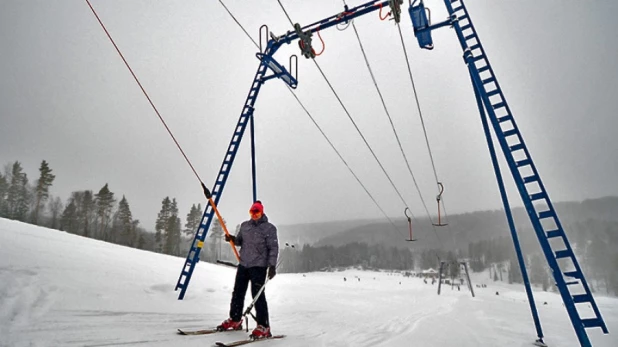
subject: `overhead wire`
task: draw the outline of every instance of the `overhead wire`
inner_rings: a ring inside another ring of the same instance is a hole
[[[428,137],[426,128],[415,84],[408,56],[404,38],[403,37],[399,23],[396,23],[402,46],[406,64],[411,83],[416,104],[424,135],[425,140],[431,163],[436,184],[439,192],[440,192],[439,183],[436,167]],[[450,226],[447,224],[452,241],[456,250],[456,245],[453,234],[450,229]],[[445,204],[443,200],[442,202],[444,209],[445,218],[448,222],[448,216]],[[439,239],[438,234],[434,227],[434,232],[436,233],[436,237]]]
[[[144,88],[122,53],[111,36],[107,29],[99,17],[89,0],[85,0],[109,39],[118,53],[131,74],[148,101],[160,120],[171,137],[184,158],[199,181],[204,188],[204,183],[197,172],[173,134],[148,94]]]
[[[354,23],[351,23],[359,45],[362,54],[369,72],[371,78],[381,101],[383,108],[388,119],[398,144],[398,145],[414,184],[429,221],[433,228],[432,220],[427,206],[423,197],[419,186],[408,159],[403,148],[401,141],[397,132],[393,121],[381,91],[378,85],[366,53],[361,39],[357,29]],[[345,0],[344,3],[345,6]]]
[[[290,87],[286,85],[290,92],[307,115],[341,160],[353,176],[384,216],[386,218],[396,231],[401,232],[397,226],[380,205],[360,179],[346,161],[326,134],[318,124],[315,119],[301,101],[294,91]],[[259,50],[259,45],[244,28],[240,22],[234,17],[232,13],[221,0],[219,1],[237,24]],[[286,16],[289,18],[286,11]]]
[[[362,132],[352,117],[350,113],[322,69],[315,59],[312,59],[314,63],[341,106],[349,119],[352,123],[373,156],[376,161],[391,184],[393,188],[405,206],[407,207],[409,206],[405,200],[401,193],[386,170],[383,165],[378,158],[373,149],[366,139]],[[280,0],[277,0],[279,4],[289,21],[293,28],[294,24],[291,19]]]
[[[236,18],[223,2],[222,0],[218,0],[232,18],[243,31],[246,35],[254,44],[258,49],[260,48],[259,45],[251,36],[245,29],[242,25]]]
[[[139,80],[110,34],[93,7],[89,0],[85,0],[104,31],[133,77],[152,107],[186,161],[197,178],[209,203],[216,215],[226,235],[229,235],[227,227],[212,197],[211,193],[202,180],[189,159],[171,131],[167,124]],[[233,242],[231,240],[230,245],[237,260],[240,261],[240,256]],[[196,240],[198,235],[196,232]]]
[[[357,29],[354,23],[351,22],[367,67],[375,87],[377,91],[398,143],[400,149],[419,195],[419,197],[425,209],[429,221],[436,237],[443,249],[444,247],[435,227],[428,209],[416,180],[402,146],[400,140],[389,112],[370,65]],[[401,31],[399,23],[396,23],[401,38],[409,74],[411,80],[415,98],[425,136],[426,142],[430,157],[436,184],[438,184],[437,171],[436,171],[432,153],[422,115],[414,81],[410,66],[408,57]],[[453,246],[457,248],[451,232]],[[384,18],[380,17],[383,21],[391,13],[389,12]],[[440,260],[440,258],[436,252],[434,252],[437,258]],[[345,0],[342,0],[345,7],[347,5]],[[445,210],[445,217],[446,215],[446,208]]]

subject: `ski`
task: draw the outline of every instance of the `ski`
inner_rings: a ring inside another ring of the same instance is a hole
[[[215,328],[216,329],[211,329],[197,330],[189,331],[178,329],[178,334],[181,335],[203,335],[216,333],[220,331]]]
[[[190,331],[178,329],[177,328],[178,332],[176,332],[180,335],[204,335],[216,333],[221,332],[225,332],[240,331],[243,329],[235,330],[219,330],[216,328],[212,329],[196,330]]]
[[[257,339],[247,338],[249,339],[240,340],[232,342],[225,343],[221,342],[216,342],[216,346],[221,347],[234,347],[243,345],[251,343],[264,341],[276,339],[280,339],[285,337],[285,335],[273,335],[272,337]]]

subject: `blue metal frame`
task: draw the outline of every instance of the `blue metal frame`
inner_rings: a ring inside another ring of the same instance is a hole
[[[255,154],[254,112],[258,94],[263,84],[267,81],[276,77],[282,80],[292,88],[297,88],[298,81],[281,65],[272,57],[284,43],[288,44],[300,37],[294,32],[289,32],[277,38],[269,40],[264,51],[256,54],[260,62],[247,98],[214,185],[212,196],[216,205],[218,205],[247,125],[250,124],[253,196],[253,201],[257,200],[256,164]],[[202,248],[210,226],[215,215],[211,205],[206,205],[202,218],[176,285],[175,290],[180,289],[178,300],[183,300],[196,265],[199,261]],[[378,2],[374,0],[351,9],[345,8],[345,15],[338,14],[321,21],[314,23],[302,28],[303,32],[323,30],[365,14],[378,10],[382,7],[389,6],[389,1]],[[272,72],[271,76],[266,74],[268,70]]]
[[[604,333],[608,331],[573,251],[517,126],[462,0],[444,0],[450,18],[433,26],[425,16],[423,2],[409,11],[413,22],[414,30],[421,48],[432,49],[431,31],[446,26],[453,26],[461,45],[472,81],[493,165],[526,289],[538,336],[541,343],[543,335],[509,205],[508,199],[489,130],[488,117],[493,128],[547,261],[550,267],[581,346],[591,346],[585,328],[600,327]],[[276,77],[281,79],[294,89],[297,84],[296,79],[282,66],[275,61],[273,56],[282,45],[300,39],[299,34],[308,35],[391,5],[392,1],[371,1],[351,9],[345,6],[345,11],[270,40],[264,52],[257,54],[260,64],[214,186],[213,192],[214,202],[218,204],[247,124],[251,121],[251,144],[253,191],[253,200],[257,199],[254,128],[253,112],[258,93],[265,81]],[[182,290],[178,299],[183,299],[214,214],[209,204],[205,210],[199,227],[176,287]],[[575,304],[590,304],[596,316],[590,318],[581,318]],[[568,286],[578,286],[584,290],[585,294],[572,294]],[[549,239],[561,241],[562,249],[554,250]],[[570,269],[564,271],[558,260],[569,260]],[[267,69],[273,71],[272,75],[266,76]]]
[[[599,326],[606,335],[608,330],[598,308],[561,224],[516,123],[470,18],[463,0],[444,0],[454,28],[464,53],[464,59],[469,69],[487,137],[488,128],[483,109],[483,104],[496,135],[538,239],[552,272],[580,344],[585,347],[592,346],[585,329]],[[520,248],[503,184],[501,181],[498,164],[492,153],[492,160],[503,200],[520,265],[523,274],[525,270]],[[528,280],[526,288],[539,338],[543,336]],[[594,312],[594,318],[581,318],[575,304],[589,304]],[[578,286],[585,294],[572,294],[568,286]],[[488,145],[491,153],[494,149],[489,136]],[[560,265],[559,258],[570,263]],[[557,240],[558,245],[550,243],[550,239]],[[568,282],[564,279],[568,277],[573,279]]]
[[[478,89],[474,87],[475,96],[488,146],[496,178],[499,188],[507,220],[513,241],[518,261],[519,266],[521,270],[527,296],[538,337],[541,343],[544,337],[538,313],[534,299],[531,286],[525,265],[525,263],[513,218],[511,209],[497,157],[485,111],[481,95]],[[471,77],[473,74],[472,67],[469,63],[468,67]],[[472,82],[474,86],[473,78]]]

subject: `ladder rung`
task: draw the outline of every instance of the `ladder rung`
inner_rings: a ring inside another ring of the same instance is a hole
[[[516,164],[517,167],[521,167],[524,166],[529,165],[531,164],[531,160],[529,159],[522,159],[524,160],[517,161]]]
[[[548,211],[543,211],[539,213],[539,219],[550,218],[550,217],[554,217],[555,215],[552,210],[546,210]]]
[[[473,57],[473,59],[475,62],[486,58],[485,57],[483,54],[480,54],[480,55]]]
[[[601,320],[597,318],[591,318],[587,319],[582,319],[581,321],[583,325],[585,328],[596,327],[602,327],[604,326]]]
[[[474,50],[479,48],[481,47],[480,44],[476,44],[472,46],[471,45],[470,50]]]
[[[548,232],[547,233],[547,238],[560,237],[564,234],[559,230],[553,230]]]
[[[513,152],[519,150],[521,150],[525,148],[523,144],[521,143],[514,145],[509,147],[510,151]]]
[[[523,179],[524,183],[528,183],[536,181],[538,181],[538,176],[529,176],[524,178]]]
[[[560,250],[555,252],[556,259],[567,258],[572,256],[572,253],[568,250]]]
[[[506,137],[517,134],[517,130],[515,128],[504,132],[503,135]]]
[[[498,103],[494,105],[491,106],[495,109],[497,109],[505,106],[506,104],[505,102],[502,102]]]
[[[577,271],[570,271],[568,272],[567,272],[562,273],[566,276],[571,277],[578,278],[578,279],[582,277],[581,274],[581,272]]]
[[[216,181],[215,186],[218,185],[223,185],[223,181]]]
[[[495,90],[488,92],[487,91],[487,96],[490,97],[492,96],[500,93],[500,89],[495,89]]]
[[[490,83],[495,82],[495,78],[493,76],[484,80],[482,80],[483,85],[484,84],[486,84]]]
[[[466,41],[472,39],[472,38],[476,38],[476,34],[474,33],[472,34],[471,34],[467,36],[464,38]]]
[[[580,283],[577,281],[572,281],[570,282],[565,282],[565,285],[576,285]]]
[[[544,199],[546,198],[546,194],[543,192],[539,192],[541,193],[537,193],[530,195],[530,199],[533,201],[537,200]]]
[[[501,123],[507,121],[509,121],[513,119],[511,115],[508,115],[498,118],[498,121]]]
[[[453,12],[456,12],[462,9],[463,7],[464,6],[460,6],[455,8],[454,7]]]
[[[591,297],[587,294],[582,294],[578,295],[574,295],[573,298],[573,302],[576,303],[582,303],[589,302],[591,301]]]
[[[484,66],[480,68],[478,68],[478,72],[481,73],[489,69],[489,65],[485,65],[487,66]]]
[[[472,25],[468,24],[461,27],[461,29],[462,31],[468,29],[472,27],[470,26]],[[458,19],[462,20],[465,19],[461,17]],[[475,48],[470,48],[473,49]]]

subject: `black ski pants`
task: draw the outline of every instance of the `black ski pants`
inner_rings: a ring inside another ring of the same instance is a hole
[[[249,282],[251,282],[252,299],[257,294],[265,282],[267,271],[267,267],[253,267],[247,268],[239,265],[237,269],[231,303],[230,316],[234,321],[238,321],[241,319],[244,307],[244,301]],[[255,304],[257,323],[262,326],[269,327],[269,319],[268,308],[264,290],[258,299]]]

